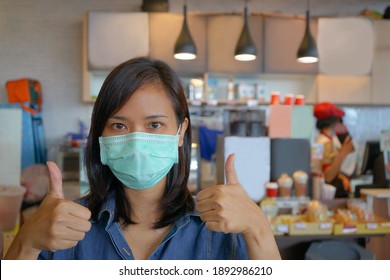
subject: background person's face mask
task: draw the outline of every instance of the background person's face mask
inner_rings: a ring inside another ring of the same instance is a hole
[[[126,186],[133,189],[147,189],[157,184],[170,170],[175,163],[178,163],[178,154],[179,132],[175,135],[155,134],[136,132],[124,135],[104,137],[99,137],[101,164],[108,165],[115,176]]]

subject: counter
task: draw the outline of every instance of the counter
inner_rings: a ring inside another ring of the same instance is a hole
[[[374,198],[383,199],[385,199],[387,203],[387,215],[390,216],[390,189],[379,188],[377,189],[362,189],[360,192],[361,194],[366,196],[367,202],[369,206],[373,207],[374,202]]]

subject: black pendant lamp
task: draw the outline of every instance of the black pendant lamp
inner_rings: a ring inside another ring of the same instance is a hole
[[[317,48],[316,43],[310,31],[310,13],[309,0],[307,0],[306,22],[306,24],[305,33],[301,43],[297,52],[297,61],[301,63],[313,63],[318,62],[319,58],[319,56]]]
[[[174,49],[174,57],[175,59],[184,60],[191,60],[196,58],[196,47],[194,42],[189,31],[187,20],[187,6],[185,3],[184,8],[184,20],[182,29],[180,34],[176,42]]]
[[[244,13],[244,26],[242,30],[241,34],[236,46],[235,51],[235,59],[241,61],[250,61],[256,59],[256,48],[254,44],[249,31],[248,22],[248,14],[247,7],[245,4]]]

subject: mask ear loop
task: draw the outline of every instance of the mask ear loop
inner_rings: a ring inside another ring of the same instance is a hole
[[[180,123],[178,130],[176,134],[176,136],[179,136],[181,128],[181,124]]]

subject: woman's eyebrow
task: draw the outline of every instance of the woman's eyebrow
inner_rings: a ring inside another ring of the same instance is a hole
[[[149,119],[162,118],[168,118],[168,117],[167,115],[159,114],[155,114],[153,115],[149,115],[145,117],[145,119]]]
[[[121,116],[113,116],[109,118],[112,119],[124,121],[129,120],[125,117]]]

